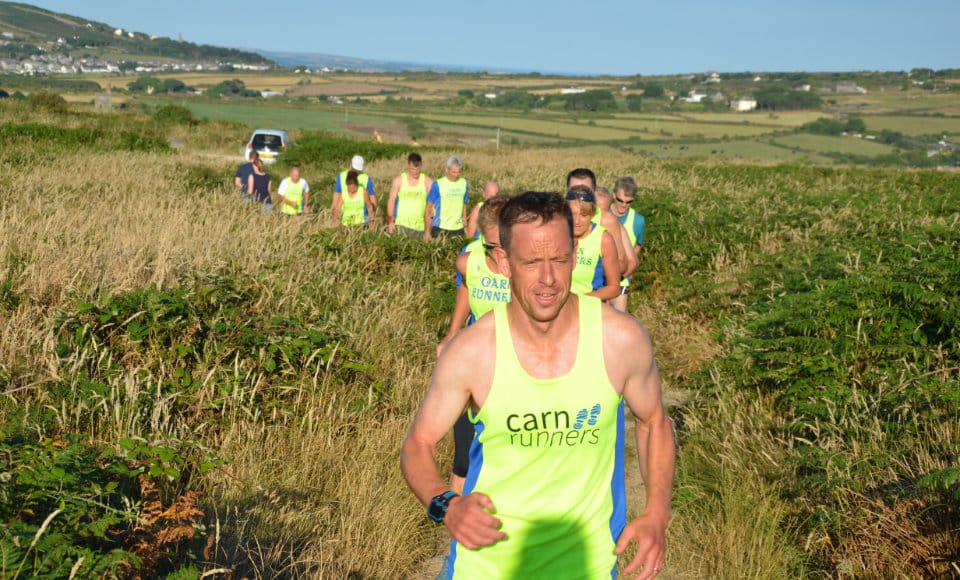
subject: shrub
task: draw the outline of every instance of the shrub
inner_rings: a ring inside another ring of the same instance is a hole
[[[165,124],[171,124],[186,125],[193,124],[194,120],[191,112],[188,108],[176,105],[168,104],[157,109],[153,116],[156,121]]]
[[[39,111],[43,111],[60,114],[64,114],[68,112],[69,108],[67,102],[58,94],[46,91],[40,91],[30,95],[29,102],[32,109]]]

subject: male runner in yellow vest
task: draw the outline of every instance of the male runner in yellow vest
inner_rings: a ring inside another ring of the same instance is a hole
[[[638,321],[590,297],[571,296],[569,290],[574,262],[573,217],[567,203],[557,194],[528,192],[511,199],[501,211],[499,219],[501,248],[495,249],[499,268],[510,280],[512,299],[455,336],[440,355],[429,390],[401,449],[401,468],[408,483],[433,520],[444,523],[453,538],[447,572],[448,578],[616,578],[617,556],[635,541],[638,553],[623,571],[627,576],[641,569],[640,579],[654,578],[663,567],[675,457],[673,433],[662,403],[660,382],[649,337]],[[452,492],[440,477],[434,460],[436,447],[466,406],[477,431],[463,497]],[[647,493],[646,508],[638,518],[627,524],[624,492],[622,407],[625,403],[635,417],[638,458]]]
[[[429,228],[429,222],[425,217],[427,195],[435,181],[422,173],[422,158],[417,152],[411,152],[407,158],[407,170],[394,178],[389,195],[387,209],[387,218],[388,232],[393,233],[398,229],[402,233],[412,236],[419,237],[423,236],[425,229]]]
[[[466,218],[466,209],[469,193],[469,184],[462,176],[463,163],[460,157],[452,154],[447,160],[445,166],[445,176],[436,180],[428,193],[425,219],[430,219],[430,225],[424,233],[424,237],[428,240],[448,235],[463,236]]]
[[[478,239],[482,233],[478,228],[480,210],[486,201],[492,198],[500,193],[500,188],[498,183],[494,181],[489,181],[484,184],[482,192],[482,199],[471,211],[466,223],[465,234],[466,238],[473,238]]]
[[[614,196],[609,206],[609,210],[621,224],[628,237],[627,250],[637,257],[639,263],[640,246],[643,242],[645,229],[645,217],[630,207],[636,196],[638,189],[636,182],[633,177],[625,176],[617,179],[614,186]],[[628,303],[627,296],[629,292],[631,282],[630,277],[633,272],[628,275],[624,276],[621,282],[621,294],[611,302],[613,307],[625,313]]]
[[[292,166],[289,177],[282,180],[278,189],[278,196],[282,215],[301,215],[309,210],[309,195],[310,191],[308,182],[300,177],[300,168],[297,166]]]

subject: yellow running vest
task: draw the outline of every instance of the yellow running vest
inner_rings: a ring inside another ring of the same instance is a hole
[[[469,293],[469,304],[474,320],[478,320],[498,304],[510,302],[511,298],[509,279],[501,274],[495,273],[488,267],[482,238],[469,243],[464,251],[468,254],[465,280]]]
[[[303,179],[295,183],[289,180],[287,181],[284,192],[284,197],[289,201],[296,203],[296,207],[291,207],[285,203],[281,203],[281,211],[283,214],[294,215],[302,214],[303,208]]]
[[[424,232],[424,217],[426,206],[427,191],[425,187],[425,176],[421,172],[417,184],[413,186],[409,185],[406,171],[400,175],[401,185],[397,195],[395,210],[395,224],[420,232]]]
[[[365,216],[365,203],[366,191],[359,188],[352,198],[346,189],[341,195],[342,196],[341,217],[341,223],[346,226],[364,225],[366,223]]]
[[[565,375],[549,379],[532,378],[522,367],[515,352],[505,304],[494,308],[496,329],[495,368],[490,392],[479,413],[468,412],[477,434],[472,445],[465,493],[480,492],[490,496],[507,539],[473,551],[451,542],[450,568],[453,578],[516,578],[583,579],[615,578],[615,544],[626,523],[623,465],[623,402],[606,375],[603,351],[601,301],[592,297],[570,297],[579,304],[579,342],[574,365]]]
[[[465,204],[465,196],[467,192],[467,182],[463,177],[452,183],[446,176],[437,180],[440,198],[440,214],[439,227],[444,230],[455,231],[464,229],[463,216],[463,211]]]
[[[587,294],[603,286],[605,281],[601,258],[603,233],[607,231],[603,226],[594,225],[592,230],[585,238],[578,241],[576,258],[577,262],[573,271],[570,292],[574,294]]]

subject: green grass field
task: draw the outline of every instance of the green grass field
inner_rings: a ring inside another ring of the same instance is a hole
[[[946,134],[956,136],[960,135],[960,116],[949,117],[931,116],[920,116],[873,115],[864,117],[868,131],[877,131],[885,129],[900,132],[906,135],[927,135]]]
[[[792,148],[797,148],[810,152],[818,151],[844,153],[869,156],[875,156],[894,152],[894,147],[865,139],[848,136],[839,136],[835,137],[829,136],[806,134],[794,134],[775,138],[775,143]]]

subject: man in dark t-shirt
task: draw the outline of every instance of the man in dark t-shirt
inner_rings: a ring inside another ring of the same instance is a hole
[[[249,177],[254,173],[253,167],[253,163],[259,156],[256,151],[251,151],[248,162],[239,166],[236,172],[234,181],[235,186],[239,188],[242,200],[246,202],[251,202],[252,200],[250,193],[246,191]]]

